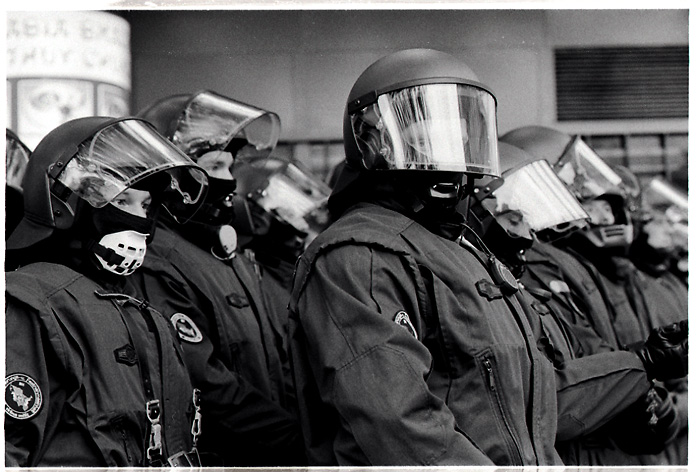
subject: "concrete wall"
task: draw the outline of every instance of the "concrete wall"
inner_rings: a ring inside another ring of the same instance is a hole
[[[120,13],[130,21],[132,29],[133,86],[132,97],[134,113],[156,99],[170,94],[209,89],[276,112],[282,117],[282,140],[333,140],[341,137],[342,113],[346,96],[357,76],[373,61],[392,51],[410,47],[430,47],[452,53],[464,59],[477,74],[497,95],[500,132],[528,124],[552,125],[556,123],[553,60],[553,48],[563,46],[688,45],[688,10],[396,10],[172,11],[134,11]],[[564,131],[591,133],[605,133],[687,131],[687,120],[628,121],[569,123],[556,125]]]

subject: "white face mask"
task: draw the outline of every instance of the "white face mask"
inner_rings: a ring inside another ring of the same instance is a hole
[[[112,250],[120,256],[125,258],[120,264],[111,264],[107,262],[98,255],[97,258],[102,267],[106,270],[119,275],[127,276],[133,273],[137,268],[141,266],[144,260],[147,246],[146,241],[148,234],[141,233],[130,230],[107,234],[99,241],[99,245]]]

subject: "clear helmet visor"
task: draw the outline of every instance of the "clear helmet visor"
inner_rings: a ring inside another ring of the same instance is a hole
[[[609,166],[579,137],[574,137],[564,153],[554,166],[555,172],[579,201],[586,201],[610,192],[618,193],[623,181],[616,172]]]
[[[689,213],[688,196],[686,192],[675,187],[670,183],[659,177],[654,177],[644,188],[642,194],[645,208],[655,220],[662,221],[670,234],[673,241],[673,245],[680,251],[687,251],[688,245],[688,235]]]
[[[6,185],[22,192],[22,181],[30,155],[29,151],[23,144],[12,138],[6,135]]]
[[[588,216],[584,209],[557,176],[546,160],[537,160],[505,172],[503,178],[503,184],[492,192],[497,201],[496,211],[519,210],[533,231],[551,230],[562,232],[583,226]]]
[[[303,171],[293,163],[289,163],[267,179],[264,185],[255,192],[251,194],[256,203],[267,212],[273,214],[299,231],[314,236],[324,229],[329,219],[326,206],[331,190],[325,183],[312,177],[309,173]]]
[[[279,117],[274,113],[232,100],[211,92],[203,92],[198,94],[190,101],[180,117],[172,141],[187,155],[196,157],[211,150],[226,148],[234,138],[244,140],[250,153],[266,157],[276,145],[279,137],[281,126]]]
[[[104,207],[125,190],[148,178],[158,174],[158,179],[148,180],[157,186],[148,190],[160,190],[164,206],[177,218],[185,219],[193,215],[201,204],[207,188],[207,180],[206,173],[149,125],[140,120],[123,120],[114,123],[96,133],[92,139],[81,144],[76,154],[63,166],[63,170],[54,167],[54,172],[59,171],[55,178],[92,206],[98,208]]]
[[[499,176],[496,119],[496,103],[494,97],[483,89],[462,84],[427,84],[403,89],[380,95],[376,102],[351,115],[353,133],[366,167],[376,169],[399,170],[434,170],[482,174]]]
[[[675,187],[663,179],[655,176],[645,187],[643,191],[643,201],[649,207],[665,211],[670,210],[670,212],[685,220],[687,223],[688,217],[688,197],[687,193]]]

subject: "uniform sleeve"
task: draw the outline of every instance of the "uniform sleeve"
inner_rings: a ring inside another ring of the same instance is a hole
[[[58,343],[55,334],[49,335],[50,330],[42,325],[40,314],[30,307],[7,294],[6,301],[6,337],[5,466],[10,467],[30,467],[39,463],[43,449],[51,439],[51,433],[61,417],[66,397],[66,386],[69,382],[68,376],[61,374],[60,360],[65,358],[50,343],[50,337]]]
[[[303,465],[305,461],[299,427],[294,417],[279,405],[271,400],[238,373],[228,368],[218,354],[212,335],[216,335],[216,325],[210,325],[210,318],[199,307],[206,308],[208,304],[184,280],[171,271],[142,270],[138,277],[134,273],[132,281],[155,309],[166,314],[176,313],[185,314],[194,324],[201,335],[201,340],[194,342],[182,342],[185,360],[193,385],[202,391],[202,447],[212,449],[220,458],[236,462],[226,465],[249,466],[286,466]]]
[[[307,343],[307,356],[323,402],[331,405],[338,415],[339,428],[334,445],[335,455],[350,464],[359,457],[373,465],[481,465],[492,463],[457,427],[453,415],[442,399],[432,394],[426,382],[432,367],[432,355],[421,342],[416,287],[404,260],[398,256],[362,246],[344,246],[319,257],[298,300],[298,314]],[[400,313],[408,314],[409,322]],[[361,453],[352,449],[361,448]]]
[[[601,353],[567,361],[560,368],[556,369],[558,421],[557,430],[557,441],[573,439],[593,431],[606,423],[640,398],[652,387],[637,355],[626,351],[614,351]]]

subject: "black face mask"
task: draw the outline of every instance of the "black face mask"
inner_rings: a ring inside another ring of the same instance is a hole
[[[292,263],[301,255],[305,248],[305,243],[306,233],[301,232],[291,225],[274,216],[268,214],[269,224],[269,229],[263,233],[253,236],[248,246],[256,252],[256,257],[264,263],[271,263],[277,259]],[[265,212],[259,206],[253,205],[258,208],[253,212],[260,213]]]
[[[149,234],[147,242],[152,241],[155,232],[158,209],[152,204],[153,210],[149,211],[149,216],[146,218],[134,215],[124,211],[113,205],[109,204],[104,207],[99,209],[92,209],[90,219],[92,228],[89,232],[91,237],[98,241],[104,236],[108,234],[131,230],[144,234]]]
[[[648,240],[648,234],[643,230],[634,240],[630,246],[629,255],[630,259],[635,263],[635,265],[644,271],[653,275],[658,276],[670,269],[673,253],[672,248],[660,248],[649,245]]]
[[[466,219],[462,208],[462,204],[468,192],[468,185],[463,183],[463,178],[462,174],[429,171],[418,173],[411,173],[396,179],[397,188],[403,189],[408,198],[413,216],[416,220],[432,232],[448,239],[455,240],[462,234]]]
[[[126,231],[133,231],[149,235],[146,240],[147,245],[152,240],[155,233],[159,205],[153,202],[147,218],[130,214],[110,204],[98,209],[92,207],[85,202],[77,212],[79,216],[72,227],[55,235],[58,241],[54,244],[67,249],[55,258],[58,262],[69,266],[99,282],[114,285],[122,284],[124,277],[102,269],[94,256],[99,253],[106,261],[109,256],[109,252],[101,252],[104,248],[98,244],[105,235]]]
[[[209,177],[209,188],[204,203],[191,220],[208,225],[217,226],[228,225],[233,221],[234,213],[232,206],[233,197],[236,186],[236,181]]]

